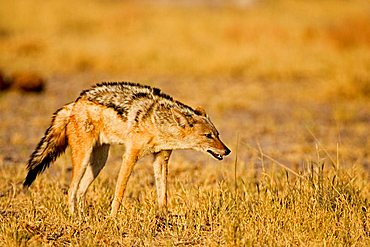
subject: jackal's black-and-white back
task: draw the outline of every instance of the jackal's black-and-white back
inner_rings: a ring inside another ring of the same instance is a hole
[[[168,108],[177,107],[185,114],[198,114],[195,110],[188,106],[174,99],[170,96],[162,92],[160,89],[144,85],[126,82],[105,82],[96,85],[90,89],[83,91],[80,95],[79,99],[82,98],[114,109],[123,119],[127,119],[129,112],[133,110],[137,112],[135,119],[137,122],[141,117],[145,117],[161,108]]]

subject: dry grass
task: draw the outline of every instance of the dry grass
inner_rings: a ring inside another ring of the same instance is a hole
[[[1,195],[0,242],[6,246],[50,244],[48,245],[149,245],[225,245],[229,246],[242,245],[347,245],[366,246],[370,243],[369,228],[370,221],[368,195],[369,188],[366,172],[355,167],[349,170],[328,166],[329,161],[324,163],[324,157],[319,157],[318,161],[306,161],[298,176],[280,169],[266,159],[264,170],[256,169],[252,166],[238,166],[235,181],[233,169],[212,166],[196,167],[183,160],[180,165],[170,169],[170,213],[166,215],[158,215],[156,206],[152,175],[147,164],[143,164],[134,171],[123,208],[116,219],[109,218],[108,214],[113,193],[114,182],[109,171],[104,172],[93,185],[88,195],[87,201],[88,209],[83,219],[73,218],[67,213],[67,186],[61,178],[65,176],[61,166],[55,165],[50,173],[39,178],[29,193],[22,194],[17,183],[24,177],[17,166],[1,166],[1,191],[9,191]]]
[[[22,70],[36,70],[48,78],[48,86],[44,94],[24,94],[14,91],[0,92],[0,246],[71,245],[212,245],[302,245],[352,245],[369,246],[369,187],[370,141],[369,137],[370,81],[370,4],[366,0],[343,1],[326,0],[322,1],[262,0],[243,8],[232,5],[169,4],[167,0],[157,4],[138,1],[22,1],[1,1],[0,16],[0,69],[7,74]],[[170,214],[157,215],[152,172],[147,159],[135,167],[125,199],[124,206],[115,220],[108,217],[122,147],[113,148],[107,166],[89,191],[87,200],[88,208],[84,219],[69,217],[66,202],[70,165],[69,153],[61,158],[44,174],[38,178],[28,194],[21,193],[19,182],[25,177],[24,164],[47,126],[53,111],[76,97],[79,91],[100,80],[130,80],[154,85],[191,106],[203,105],[220,131],[222,139],[231,147],[233,156],[219,163],[204,155],[193,152],[175,152],[170,163]],[[236,136],[240,136],[238,152],[236,146]],[[234,160],[237,155],[238,161],[234,174]],[[281,167],[281,162],[291,170]]]

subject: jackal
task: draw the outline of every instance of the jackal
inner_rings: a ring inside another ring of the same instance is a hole
[[[36,178],[42,172],[63,153],[69,145],[72,156],[72,177],[69,190],[68,202],[71,213],[83,210],[84,197],[89,186],[98,175],[106,162],[111,144],[125,144],[125,152],[118,176],[114,198],[112,203],[111,216],[116,215],[122,200],[129,177],[137,160],[146,155],[151,154],[154,158],[153,162],[158,204],[161,209],[167,209],[167,185],[168,163],[172,150],[181,149],[191,149],[211,154],[215,158],[220,160],[231,152],[219,138],[219,133],[204,110],[199,107],[194,109],[174,99],[159,89],[138,84],[122,82],[99,83],[90,89],[83,91],[75,101],[64,106],[54,113],[50,126],[32,154],[27,165],[28,173],[23,183],[24,187],[29,187]]]

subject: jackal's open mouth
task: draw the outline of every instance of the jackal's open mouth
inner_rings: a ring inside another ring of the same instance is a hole
[[[219,160],[223,160],[223,156],[220,154],[218,154],[210,150],[207,150],[208,154],[209,153],[215,158]]]

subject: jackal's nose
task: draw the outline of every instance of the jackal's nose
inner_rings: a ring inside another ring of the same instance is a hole
[[[230,151],[225,145],[226,151],[225,152],[225,156],[229,155],[231,153],[231,149]]]

